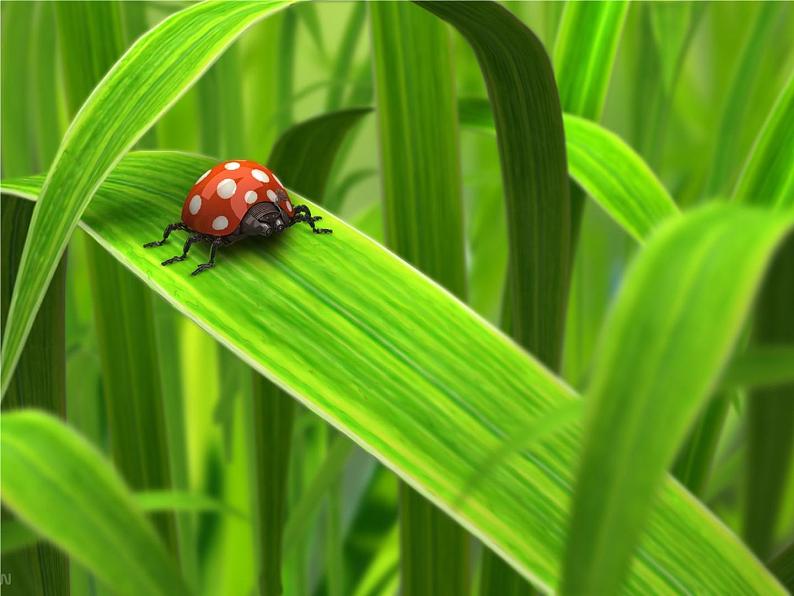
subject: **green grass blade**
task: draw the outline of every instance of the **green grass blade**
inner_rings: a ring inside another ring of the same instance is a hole
[[[715,145],[715,154],[712,160],[710,173],[706,188],[706,196],[712,196],[729,192],[736,177],[739,156],[737,149],[742,145],[736,141],[744,137],[743,132],[746,128],[748,110],[758,109],[752,100],[752,93],[762,72],[758,65],[769,48],[770,31],[780,18],[779,12],[784,6],[777,3],[760,3],[758,7],[752,26],[728,90],[724,93],[726,104],[722,112]]]
[[[66,134],[48,176],[41,200],[34,211],[5,330],[2,357],[3,372],[2,389],[4,393],[58,261],[81,214],[104,178],[123,155],[157,119],[248,26],[285,6],[288,2],[256,3],[217,2],[196,4],[170,17],[137,41],[107,75],[85,103]]]
[[[794,162],[794,142],[788,132],[794,118],[794,78],[792,78],[762,130],[739,181],[734,198],[742,201],[771,207],[784,208],[791,203]],[[758,457],[757,463],[751,466],[756,477],[745,486],[753,496],[747,500],[747,515],[755,517],[758,523],[752,527],[759,537],[770,532],[769,525],[775,517],[774,509],[758,499],[773,498],[781,489],[779,478],[786,459],[778,456],[786,453],[791,424],[790,411],[784,403],[774,400],[751,400],[749,404],[750,418],[759,424],[750,426],[749,431],[752,453]],[[711,402],[693,431],[690,439],[684,446],[675,467],[676,475],[697,495],[704,487],[720,435],[724,425],[731,395],[717,395]],[[773,13],[768,7],[761,7],[752,34],[751,45],[760,43],[755,37],[768,26],[766,22]],[[794,341],[794,335],[788,337],[774,333],[772,338],[758,337],[759,342],[782,341]],[[777,299],[787,301],[785,279],[781,279],[783,295]],[[785,329],[788,323],[786,314],[781,314],[780,329]],[[765,428],[766,419],[772,422],[770,429]],[[729,98],[729,110],[735,98]],[[779,327],[774,322],[769,328]],[[777,143],[770,148],[768,142]],[[781,409],[778,416],[774,409]],[[727,146],[725,152],[732,152]],[[758,546],[764,539],[759,538]]]
[[[721,381],[721,386],[727,388],[746,387],[750,388],[765,387],[772,387],[794,383],[794,345],[776,345],[754,346],[735,358],[728,367]]]
[[[52,157],[51,148],[58,143],[61,130],[55,121],[57,94],[46,94],[53,87],[55,53],[51,44],[42,44],[41,40],[53,32],[52,5],[33,3],[3,4],[1,44],[2,71],[2,168],[6,175],[22,175],[46,166]],[[11,380],[3,410],[35,406],[65,418],[66,378],[65,330],[65,285],[66,261],[62,259],[33,324],[29,340],[22,353],[19,364]],[[49,545],[41,544],[9,554],[3,553],[1,565],[5,576],[15,583],[5,589],[32,596],[67,593],[69,586],[69,564],[65,556]],[[5,327],[11,297],[33,209],[30,204],[8,196],[2,202],[0,229],[0,327]],[[5,508],[2,512],[2,543],[6,544],[6,526],[17,523]],[[37,86],[41,83],[46,102],[39,102]]]
[[[586,396],[585,439],[573,506],[562,588],[563,593],[616,593],[628,571],[655,492],[685,432],[715,385],[742,327],[767,264],[793,220],[755,209],[718,206],[692,213],[664,227],[643,249],[624,281],[618,300],[603,331],[592,381]]]
[[[407,260],[458,296],[465,296],[465,277],[461,175],[458,151],[457,107],[455,101],[449,36],[444,25],[415,6],[385,1],[370,6],[374,62],[384,199],[385,236],[387,243]],[[416,213],[423,213],[422,225],[417,224]]]
[[[564,114],[564,121],[569,172],[571,176],[599,205],[617,223],[638,241],[643,242],[654,228],[670,217],[678,214],[679,210],[671,196],[647,164],[631,147],[615,134],[593,122],[570,114]],[[467,126],[492,134],[494,130],[489,106],[484,100],[468,99],[460,101],[461,121]]]
[[[399,525],[395,523],[388,533],[376,556],[369,566],[353,592],[354,596],[371,596],[377,594],[393,594],[385,589],[393,577],[399,578],[399,561],[400,557],[399,542]]]
[[[274,145],[267,162],[269,167],[278,173],[279,179],[301,194],[319,199],[323,198],[330,173],[337,153],[348,132],[366,115],[371,112],[371,108],[353,108],[327,113],[295,125],[283,133]]]
[[[257,454],[254,459],[256,486],[252,492],[255,511],[255,550],[262,565],[258,573],[261,595],[281,593],[282,549],[286,550],[285,524],[288,471],[294,412],[292,400],[279,388],[255,372],[252,382],[252,440],[251,452]],[[291,127],[277,140],[267,161],[269,167],[278,172],[281,180],[291,187],[323,195],[336,154],[349,129],[370,109],[357,109],[329,113]]]
[[[163,413],[163,400],[150,292],[146,286],[92,240],[86,244],[87,268],[93,299],[93,310],[102,375],[102,384],[113,460],[132,489],[167,488],[171,483]],[[69,112],[75,114],[91,91],[124,51],[121,3],[64,2],[55,4],[62,63],[67,84],[66,101]],[[172,518],[164,517],[157,520],[157,527],[168,544],[175,549],[176,537]]]
[[[616,135],[590,121],[567,114],[565,120],[569,166],[571,175],[589,195],[593,197],[618,224],[638,241],[643,242],[657,225],[679,213],[675,203],[662,184],[643,160],[623,141]]]
[[[612,2],[573,2],[565,4],[559,29],[555,42],[553,60],[562,106],[566,112],[589,119],[598,120],[601,114],[628,6],[626,1]]]
[[[790,591],[794,591],[794,542],[792,542],[769,562],[769,568],[786,588]]]
[[[187,590],[167,552],[135,503],[121,479],[95,449],[67,426],[42,413],[28,411],[2,415],[2,501],[27,524],[75,558],[120,594],[186,594]]]
[[[346,88],[344,84],[348,75],[352,68],[356,48],[366,23],[366,3],[358,2],[353,4],[336,58],[330,78],[331,82],[326,100],[326,111],[337,110],[342,104],[343,96]]]
[[[450,34],[444,23],[412,4],[395,2],[382,2],[369,5],[373,49],[373,63],[383,196],[384,230],[387,246],[457,296],[466,297],[466,270],[458,120]],[[399,491],[401,586],[406,593],[462,594],[468,589],[468,536],[461,527],[412,488],[403,483]]]
[[[257,573],[260,596],[278,595],[283,592],[281,573],[282,563],[283,537],[287,505],[287,485],[294,413],[294,405],[291,399],[276,385],[255,373],[252,393],[251,416],[253,440],[250,448],[253,468],[251,476],[254,516],[254,552],[258,562]]]
[[[241,519],[246,519],[245,515],[238,509],[209,496],[199,493],[180,491],[146,491],[133,494],[133,498],[140,509],[145,512],[179,511],[194,512],[210,512],[235,516]],[[2,553],[4,554],[34,545],[39,541],[39,536],[28,526],[16,520],[2,523]]]
[[[141,247],[141,242],[160,236],[163,223],[180,211],[183,193],[214,161],[209,158],[162,151],[128,155],[100,189],[81,220],[81,226],[156,291],[257,370],[365,448],[462,523],[539,586],[554,591],[558,582],[579,443],[578,424],[550,438],[529,454],[512,454],[490,482],[455,511],[458,494],[482,461],[519,428],[577,397],[574,391],[449,294],[377,244],[309,202],[334,230],[332,237],[318,237],[295,228],[278,243],[241,245],[223,255],[210,276],[190,277],[190,262],[183,269],[160,267],[161,256]],[[777,593],[779,586],[740,542],[676,483],[668,479],[658,497],[637,560],[630,571],[629,588],[637,592],[685,591]],[[35,199],[41,189],[43,176],[3,182],[4,191]],[[110,217],[122,199],[125,205],[125,221]],[[283,359],[271,359],[273,352],[291,355]],[[229,316],[232,312],[247,312],[247,317]]]
[[[143,511],[150,512],[175,511],[202,512],[209,512],[234,516],[241,519],[246,519],[245,514],[237,508],[210,496],[201,493],[182,491],[165,490],[161,491],[146,491],[134,493],[134,498],[137,504]]]
[[[748,406],[748,448],[746,492],[743,531],[747,542],[759,556],[765,558],[773,546],[772,542],[785,488],[785,480],[794,444],[794,409],[792,405],[792,386],[785,386],[760,390],[752,394]],[[788,81],[758,137],[735,191],[735,200],[789,212],[794,208],[794,86],[793,74]],[[758,343],[794,343],[794,319],[791,315],[791,298],[794,290],[794,243],[790,240],[774,265],[756,310],[754,336]]]
[[[687,3],[679,5],[664,3],[654,3],[649,6],[651,29],[658,54],[665,93],[671,95],[681,70],[682,63],[692,35],[698,23],[706,5],[702,3]]]
[[[35,532],[26,525],[17,520],[5,520],[2,524],[2,555],[5,556],[16,551],[28,548],[34,546],[38,542],[38,538]],[[6,563],[4,560],[4,568]]]
[[[702,497],[711,474],[714,461],[725,420],[733,400],[737,399],[736,391],[730,392],[723,391],[713,396],[693,426],[686,440],[680,448],[675,462],[672,467],[672,471],[675,477],[694,495]]]
[[[748,400],[747,415],[748,454],[747,452],[743,528],[743,534],[747,543],[760,558],[767,559],[773,552],[778,521],[783,507],[791,460],[794,455],[794,384],[752,390]],[[792,298],[794,294],[794,238],[790,238],[773,264],[755,311],[753,334],[755,341],[761,343],[794,344],[794,318],[792,314]],[[790,369],[794,369],[794,359],[790,359]],[[788,167],[794,168],[794,158]]]
[[[56,153],[63,129],[59,121],[59,105],[60,91],[57,78],[58,65],[57,54],[51,40],[57,35],[55,22],[54,7],[53,3],[36,3],[35,22],[30,37],[33,43],[30,53],[30,66],[35,91],[31,90],[30,94],[22,98],[32,109],[36,116],[32,126],[36,141],[37,156],[40,169],[47,169]],[[14,87],[4,75],[5,86]]]
[[[473,48],[486,83],[493,112],[504,187],[509,247],[508,277],[511,318],[510,335],[553,369],[560,360],[569,279],[571,211],[569,201],[568,178],[561,108],[551,64],[541,43],[534,34],[498,3],[428,2],[420,5],[454,25]]]
[[[323,498],[329,489],[338,481],[353,450],[354,444],[344,437],[338,436],[333,439],[321,469],[302,495],[297,503],[291,510],[284,528],[283,549],[287,551],[309,538],[309,531],[316,514],[320,508]]]
[[[28,73],[30,65],[19,57],[27,55],[31,52],[33,39],[30,35],[30,30],[34,25],[35,3],[8,3],[3,7],[1,72],[3,81],[1,92],[3,106],[2,115],[2,129],[0,133],[4,150],[2,154],[3,176],[18,176],[35,172],[38,166],[36,162],[36,149],[33,136],[28,133],[34,120],[28,109],[27,97],[30,84]],[[13,151],[8,149],[14,147]]]
[[[562,108],[565,112],[596,121],[600,119],[627,10],[628,2],[572,2],[566,3],[555,43],[553,60]],[[570,184],[572,260],[576,249],[584,204],[584,196],[581,188]]]
[[[736,200],[783,209],[794,207],[794,133],[794,74],[789,79],[756,141],[734,193]]]

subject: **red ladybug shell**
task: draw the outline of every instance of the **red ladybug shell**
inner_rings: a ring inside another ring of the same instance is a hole
[[[292,219],[293,207],[282,184],[270,170],[262,165],[250,160],[234,160],[220,163],[204,173],[190,190],[185,200],[182,211],[182,220],[190,229],[200,233],[217,236],[227,236],[235,232],[246,213],[255,203],[266,202],[275,203]]]

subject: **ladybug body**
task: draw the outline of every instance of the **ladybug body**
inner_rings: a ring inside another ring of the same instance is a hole
[[[270,170],[258,163],[247,160],[221,162],[200,176],[188,193],[183,205],[181,221],[166,227],[162,240],[145,244],[146,248],[160,246],[165,243],[170,233],[176,230],[184,230],[191,233],[184,246],[182,255],[163,261],[163,266],[186,259],[191,244],[202,241],[211,243],[210,262],[201,265],[194,271],[193,276],[214,266],[216,249],[249,236],[270,236],[300,222],[307,223],[315,233],[331,233],[330,229],[318,228],[314,225],[321,217],[313,217],[305,205],[293,206],[286,189]]]

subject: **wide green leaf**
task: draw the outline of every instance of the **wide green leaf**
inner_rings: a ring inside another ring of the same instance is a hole
[[[767,265],[794,219],[763,210],[721,205],[694,212],[663,227],[645,247],[626,276],[613,311],[604,326],[586,398],[585,431],[580,471],[576,486],[565,561],[562,592],[615,594],[626,574],[658,486],[690,424],[713,391],[745,321]]]
[[[564,121],[569,172],[572,178],[625,230],[641,243],[653,229],[670,217],[679,214],[676,204],[661,182],[641,157],[618,136],[594,122],[569,114],[564,114]],[[484,99],[465,99],[460,102],[460,120],[466,125],[486,133],[494,134],[493,121],[489,105]]]
[[[178,573],[176,566],[121,479],[96,449],[64,424],[42,413],[30,410],[2,415],[2,502],[37,532],[67,552],[120,594],[186,594],[188,590]]]
[[[75,226],[94,193],[113,167],[168,107],[173,104],[231,43],[248,27],[258,20],[288,5],[289,1],[270,0],[266,2],[213,2],[199,3],[173,15],[136,41],[95,89],[73,121],[62,142],[33,214],[6,325],[2,353],[2,393],[6,389],[50,280]]]
[[[214,162],[209,158],[176,153],[156,152],[130,154],[108,178],[83,216],[81,226],[150,286],[252,366],[364,447],[507,559],[521,573],[549,591],[557,587],[579,444],[577,423],[525,453],[510,454],[483,487],[455,509],[461,491],[482,462],[509,437],[545,414],[577,398],[576,393],[452,296],[368,238],[312,204],[335,234],[319,237],[297,227],[275,241],[237,245],[219,255],[217,268],[201,276],[191,278],[192,263],[166,268],[159,266],[163,254],[140,245],[161,235],[162,225],[178,215],[185,190]],[[659,496],[627,585],[634,592],[694,591],[775,593],[780,588],[735,537],[673,481],[667,481]],[[40,192],[43,176],[3,183],[4,191],[34,199]],[[124,218],[115,217],[123,203]]]

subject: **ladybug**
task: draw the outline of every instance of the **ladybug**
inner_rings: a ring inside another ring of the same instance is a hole
[[[316,227],[315,222],[323,218],[312,215],[308,207],[304,205],[293,206],[286,190],[276,176],[267,168],[253,161],[237,160],[221,162],[200,176],[187,195],[182,208],[181,222],[171,224],[166,227],[161,240],[144,244],[144,249],[163,245],[174,230],[186,230],[190,235],[184,245],[182,254],[163,261],[162,266],[185,260],[192,244],[199,242],[210,242],[210,259],[192,272],[194,276],[214,266],[217,247],[229,245],[248,236],[270,236],[300,222],[307,223],[316,234],[332,233],[330,229]]]

